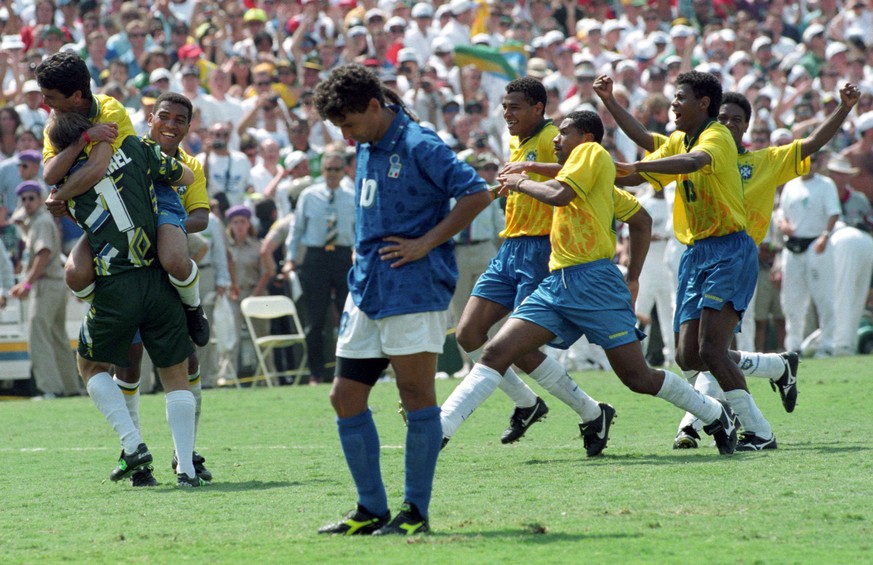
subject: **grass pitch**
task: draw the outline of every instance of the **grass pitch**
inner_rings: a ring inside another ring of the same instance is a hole
[[[510,402],[499,391],[465,424],[440,456],[431,511],[432,535],[415,538],[334,538],[316,535],[317,528],[340,517],[355,504],[354,488],[341,453],[327,386],[205,391],[198,446],[215,476],[214,484],[201,489],[179,490],[169,468],[172,448],[161,394],[143,397],[141,413],[144,435],[155,457],[157,488],[139,489],[107,480],[119,453],[117,438],[87,397],[40,402],[10,401],[0,406],[1,563],[26,563],[366,563],[873,563],[873,411],[873,361],[867,356],[801,363],[798,407],[789,415],[764,380],[749,379],[752,392],[777,434],[779,450],[720,457],[706,436],[700,450],[675,451],[670,448],[681,414],[665,402],[627,392],[611,373],[591,372],[574,375],[591,397],[612,403],[618,413],[604,457],[586,460],[574,413],[546,394],[551,411],[547,420],[534,426],[520,443],[503,447],[498,440],[511,412]],[[404,426],[396,413],[397,393],[393,384],[376,385],[371,403],[381,438],[383,474],[394,512],[402,500]],[[458,381],[438,381],[438,398],[445,399]]]

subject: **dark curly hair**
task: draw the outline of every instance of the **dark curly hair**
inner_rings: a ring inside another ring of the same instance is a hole
[[[723,95],[721,105],[728,104],[734,104],[741,108],[744,114],[746,122],[750,122],[752,115],[752,111],[751,104],[745,96],[737,92],[728,92]]]
[[[506,94],[517,92],[522,93],[526,101],[532,106],[538,103],[543,103],[544,110],[548,100],[548,95],[543,83],[533,77],[523,77],[512,81],[506,85],[505,90]]]
[[[696,98],[709,97],[710,101],[707,111],[709,117],[713,118],[717,117],[719,109],[722,103],[722,87],[719,81],[713,74],[696,71],[691,71],[677,75],[676,86],[687,84],[693,92]]]
[[[188,123],[190,123],[193,113],[193,103],[185,96],[175,92],[168,91],[161,94],[155,101],[153,112],[154,113],[161,103],[165,101],[186,107],[188,111]]]
[[[84,131],[90,128],[91,124],[88,118],[77,112],[67,112],[59,113],[53,111],[49,116],[45,128],[45,133],[52,144],[59,152],[78,141]]]
[[[565,119],[572,121],[574,127],[582,134],[591,133],[594,137],[594,141],[598,143],[602,142],[604,134],[604,129],[603,124],[598,114],[592,111],[584,110],[582,111],[574,111],[568,114]]]
[[[91,78],[85,61],[76,54],[69,52],[59,52],[48,57],[39,64],[35,70],[35,75],[37,82],[41,88],[56,90],[60,92],[66,97],[72,96],[76,91],[81,91],[82,98],[90,101],[92,97],[90,85]]]
[[[418,121],[416,116],[408,109],[397,93],[383,86],[375,72],[359,64],[355,63],[335,68],[327,78],[316,86],[314,93],[315,107],[322,119],[330,120],[335,118],[342,119],[349,113],[364,113],[371,99],[376,99],[383,107],[387,102],[400,106],[413,120]]]

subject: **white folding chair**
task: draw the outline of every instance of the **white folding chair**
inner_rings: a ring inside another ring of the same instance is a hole
[[[254,346],[257,358],[259,375],[263,376],[269,386],[273,386],[272,378],[295,376],[295,385],[307,372],[307,351],[304,331],[295,306],[292,300],[286,296],[279,296],[262,296],[245,298],[241,303],[241,310]],[[301,356],[296,368],[280,371],[270,370],[267,361],[268,357],[275,348],[293,347],[299,345],[301,350]],[[286,316],[290,318],[293,326],[292,333],[284,334],[277,334],[257,335],[252,319],[261,319],[270,320]]]

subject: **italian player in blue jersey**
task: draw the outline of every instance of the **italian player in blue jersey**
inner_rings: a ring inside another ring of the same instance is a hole
[[[377,75],[360,65],[354,64],[337,68],[316,88],[315,103],[320,116],[341,129],[344,137],[357,142],[355,262],[349,274],[349,295],[341,320],[337,351],[336,377],[329,397],[336,412],[340,442],[358,493],[357,508],[339,522],[320,528],[319,533],[340,534],[409,535],[428,531],[428,509],[442,434],[434,384],[437,356],[442,352],[449,304],[458,274],[451,239],[492,201],[484,181],[431,131],[418,126],[394,93],[382,87]],[[405,455],[405,496],[399,513],[391,520],[380,468],[380,442],[368,402],[370,391],[390,362],[408,419]],[[452,197],[458,202],[450,208]]]

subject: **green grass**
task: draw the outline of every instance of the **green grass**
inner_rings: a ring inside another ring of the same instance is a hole
[[[137,489],[107,480],[118,454],[117,438],[88,398],[39,402],[11,401],[0,406],[0,563],[116,562],[381,563],[873,563],[873,443],[873,370],[869,356],[802,363],[798,406],[794,414],[785,414],[778,397],[763,380],[751,381],[752,392],[778,434],[778,451],[721,457],[705,438],[705,448],[675,452],[670,447],[681,414],[663,401],[631,394],[610,373],[577,373],[577,381],[595,398],[613,403],[619,413],[604,458],[585,459],[574,413],[546,395],[552,410],[547,421],[536,425],[517,445],[502,446],[498,439],[512,407],[499,391],[463,427],[441,455],[431,511],[432,535],[414,539],[334,538],[316,535],[316,528],[338,518],[355,504],[354,488],[341,453],[326,386],[206,391],[198,448],[207,458],[216,482],[200,490],[177,490],[169,468],[172,444],[164,418],[163,396],[145,396],[142,403],[143,432],[156,459],[157,488]],[[372,405],[381,436],[383,472],[393,509],[401,503],[404,427],[396,413],[397,397],[395,386],[383,383],[374,387]],[[458,381],[438,381],[439,398],[445,398]]]

